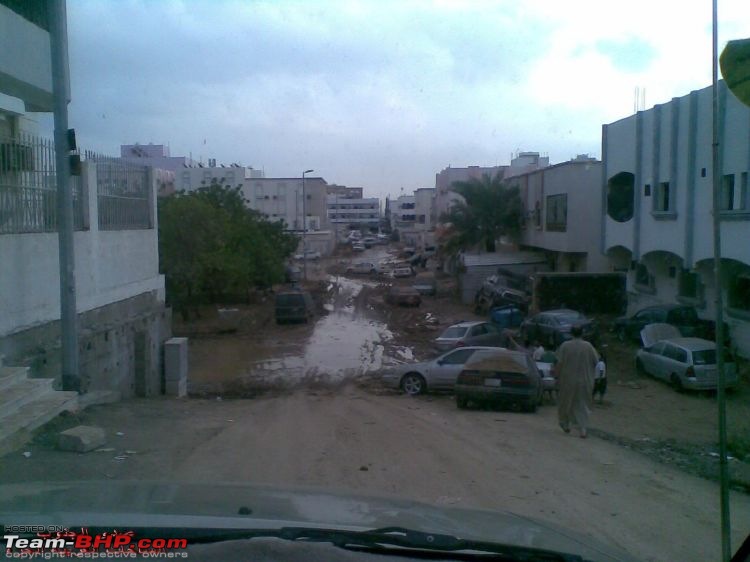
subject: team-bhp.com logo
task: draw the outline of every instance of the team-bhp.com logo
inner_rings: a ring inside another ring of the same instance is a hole
[[[133,531],[114,531],[90,534],[88,528],[82,528],[78,531],[56,526],[14,525],[4,527],[5,534],[3,535],[5,555],[8,559],[99,558],[130,558],[143,557],[166,558],[188,558],[186,538],[137,537]]]

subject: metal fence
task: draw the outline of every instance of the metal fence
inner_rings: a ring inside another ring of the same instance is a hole
[[[52,232],[57,231],[57,203],[54,143],[50,140],[27,134],[21,134],[13,137],[0,135],[0,234]],[[74,228],[81,231],[84,227],[84,200],[82,193],[80,177],[73,177],[70,184],[73,194],[74,220]]]
[[[147,166],[113,157],[103,155],[87,150],[84,155],[86,161],[95,162],[96,166],[98,212],[98,224],[100,230],[148,229],[153,227],[151,181],[149,171]]]

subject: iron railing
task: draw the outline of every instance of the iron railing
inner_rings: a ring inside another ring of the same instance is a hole
[[[152,189],[149,171],[147,166],[118,158],[103,155],[87,150],[84,155],[86,161],[96,162],[98,217],[99,230],[149,229],[153,227],[151,196]]]
[[[50,140],[27,134],[20,134],[12,137],[0,135],[0,234],[53,232],[57,231],[57,203],[54,143]],[[80,178],[73,177],[70,184],[73,194],[74,220],[74,228],[81,231],[84,227],[84,201],[82,194]]]

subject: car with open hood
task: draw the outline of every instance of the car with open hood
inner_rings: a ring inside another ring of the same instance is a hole
[[[638,372],[650,375],[670,383],[677,390],[691,389],[696,390],[716,389],[718,382],[717,357],[715,342],[697,337],[682,337],[679,330],[674,326],[666,323],[654,323],[646,326],[641,332],[643,347],[636,353],[636,368]],[[728,349],[724,349],[724,367],[726,386],[734,386],[738,383],[737,366],[732,355]]]

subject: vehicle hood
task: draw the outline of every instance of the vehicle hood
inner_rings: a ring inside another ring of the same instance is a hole
[[[677,338],[682,337],[679,329],[672,325],[664,323],[653,323],[645,326],[640,333],[642,342],[644,347],[649,347],[662,340]]]
[[[552,524],[502,511],[485,511],[443,507],[396,499],[346,495],[313,489],[276,488],[234,483],[214,484],[135,481],[95,481],[91,482],[35,483],[0,485],[0,520],[45,525],[59,525],[70,528],[94,526],[118,529],[153,527],[158,528],[271,529],[289,526],[363,530],[395,526],[426,532],[450,534],[461,538],[505,543],[577,554],[588,560],[612,562],[637,560],[628,554]],[[240,508],[251,511],[249,515],[237,515]]]

